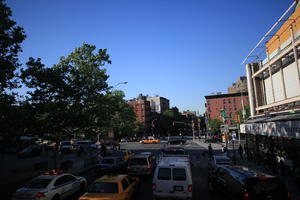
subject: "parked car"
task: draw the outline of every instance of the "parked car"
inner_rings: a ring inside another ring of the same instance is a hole
[[[212,173],[221,165],[231,165],[232,163],[231,159],[226,155],[228,154],[221,154],[217,155],[214,155],[210,161],[208,165],[208,173]]]
[[[26,185],[18,189],[13,195],[12,200],[35,200],[39,199],[48,200],[58,200],[67,198],[73,194],[78,191],[84,192],[86,187],[86,179],[82,177],[78,177],[68,173],[64,173],[60,170],[55,170],[51,171],[46,171],[44,174],[37,177],[28,182]]]
[[[129,158],[127,169],[128,174],[133,175],[152,175],[153,173],[153,171],[156,165],[155,159],[153,159],[152,155],[143,155],[139,154],[134,156],[130,159]]]
[[[100,175],[101,174],[109,172],[120,172],[125,170],[126,168],[126,163],[124,159],[120,157],[116,156],[106,156],[108,157],[103,157],[103,159],[97,164],[95,169],[96,173]]]
[[[167,199],[171,198],[182,199],[192,199],[193,184],[192,179],[191,166],[188,157],[163,157],[159,162],[153,176],[153,187],[152,185],[154,199],[159,198]]]
[[[92,183],[88,189],[87,193],[86,193],[78,199],[81,200],[107,200],[111,199],[118,200],[131,200],[134,194],[137,192],[139,180],[138,178],[131,177],[127,175],[105,175],[97,180],[93,183]]]
[[[215,173],[209,174],[208,180],[210,190],[216,192],[220,192],[229,199],[233,199],[262,200],[286,200],[290,199],[290,194],[285,186],[278,177],[273,176],[260,172],[255,171],[243,166],[230,166],[220,165],[217,169]]]
[[[36,146],[30,146],[25,148],[19,152],[18,153],[18,158],[25,158],[29,157],[36,156],[40,155],[41,151],[40,147]]]

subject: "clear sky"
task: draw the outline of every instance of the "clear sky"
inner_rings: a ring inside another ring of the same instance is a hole
[[[112,65],[106,65],[107,72],[110,76],[109,84],[113,85],[126,80],[128,85],[119,85],[117,89],[122,89],[126,95],[126,99],[137,97],[139,93],[154,95],[158,94],[169,99],[171,106],[176,106],[181,110],[199,110],[201,114],[205,111],[204,104],[204,96],[216,92],[227,92],[227,88],[240,76],[245,74],[245,67],[240,63],[260,39],[291,4],[294,0],[136,0],[7,0],[6,2],[13,12],[13,18],[17,24],[25,29],[27,39],[22,43],[23,51],[20,55],[21,62],[25,63],[29,57],[40,57],[46,66],[51,66],[59,62],[59,57],[67,55],[85,42],[94,45],[98,48],[107,48],[112,60]]]

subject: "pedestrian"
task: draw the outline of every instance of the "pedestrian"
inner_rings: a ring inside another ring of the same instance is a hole
[[[240,143],[239,148],[239,152],[241,160],[243,157],[243,148]]]

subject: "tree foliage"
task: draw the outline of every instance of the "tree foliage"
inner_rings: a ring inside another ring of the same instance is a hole
[[[41,63],[41,59],[30,58],[27,64],[27,68],[22,71],[21,77],[24,84],[32,90],[28,91],[29,97],[27,101],[36,109],[36,118],[45,129],[44,131],[50,130],[57,134],[68,134],[73,131],[84,132],[97,131],[96,127],[104,126],[103,121],[107,121],[110,116],[108,104],[108,99],[104,97],[105,93],[110,89],[107,83],[108,76],[103,66],[107,63],[111,63],[105,49],[101,49],[94,53],[96,47],[88,44],[84,44],[66,57],[61,57],[60,62],[52,67],[47,68]]]
[[[0,0],[0,94],[2,95],[5,91],[5,89],[11,89],[17,87],[16,82],[14,78],[16,77],[15,71],[20,65],[18,61],[18,53],[21,52],[21,44],[26,37],[24,33],[23,28],[16,26],[16,22],[10,19],[12,12],[10,8],[6,6],[3,0]]]
[[[16,113],[20,110],[13,105],[16,103],[15,94],[12,89],[16,88],[18,86],[17,81],[17,76],[16,72],[20,65],[18,59],[18,53],[21,52],[21,44],[26,37],[22,28],[16,25],[16,22],[10,19],[12,12],[10,8],[6,6],[3,0],[0,0],[0,132],[1,136],[5,137],[9,137],[13,133],[20,131],[12,119],[19,122],[23,120],[19,117],[21,117],[23,113]]]
[[[210,119],[208,123],[209,129],[210,132],[215,135],[216,133],[217,135],[220,131],[220,127],[221,123],[219,119]]]

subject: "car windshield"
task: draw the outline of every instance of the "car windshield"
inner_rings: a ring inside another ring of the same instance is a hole
[[[53,179],[42,179],[39,178],[31,180],[29,183],[27,183],[25,187],[27,188],[38,189],[42,188],[46,188],[52,180]]]
[[[103,159],[101,162],[101,163],[106,164],[113,164],[114,163],[114,159]]]
[[[173,180],[186,180],[186,172],[184,168],[174,168],[173,171]]]
[[[161,180],[171,180],[171,169],[169,168],[159,168],[158,173],[158,179]]]
[[[133,158],[131,159],[129,164],[132,165],[148,165],[147,160],[146,158]]]
[[[91,193],[118,193],[118,185],[117,183],[107,182],[96,182],[92,184],[91,185],[88,189],[88,192]]]

